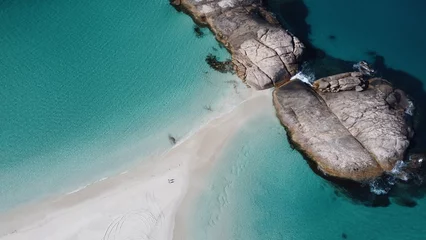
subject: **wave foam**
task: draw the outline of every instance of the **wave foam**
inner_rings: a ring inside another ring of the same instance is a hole
[[[315,75],[311,68],[309,67],[307,63],[304,63],[302,66],[302,70],[300,71],[289,80],[293,80],[297,79],[311,86],[315,80]]]
[[[376,179],[369,183],[370,191],[371,192],[377,195],[384,195],[388,193],[391,189],[390,185],[389,187],[389,182],[382,179]]]
[[[90,186],[91,185],[105,180],[109,178],[108,177],[104,177],[94,182],[87,184],[76,189],[65,194],[68,195],[73,194],[78,192]]]
[[[414,103],[410,100],[408,100],[409,106],[406,108],[405,113],[411,116],[413,116],[415,109]]]

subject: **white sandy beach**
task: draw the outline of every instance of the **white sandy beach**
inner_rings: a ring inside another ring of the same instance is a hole
[[[272,110],[272,104],[270,91],[253,92],[251,97],[230,112],[210,122],[191,137],[180,143],[165,155],[148,161],[134,169],[91,185],[81,191],[19,208],[0,216],[0,240],[52,239],[56,240],[69,239],[107,240],[114,239],[185,239],[185,218],[192,201],[199,191],[203,189],[203,179],[209,171],[226,143],[245,122],[266,110]]]

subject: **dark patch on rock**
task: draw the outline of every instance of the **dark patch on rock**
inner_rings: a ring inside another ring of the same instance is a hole
[[[256,8],[250,9],[251,13],[255,16],[253,17],[258,17],[263,20],[273,25],[279,25],[279,21],[276,18],[274,14],[268,11],[264,8],[262,7],[258,7],[260,8]]]
[[[348,237],[346,233],[342,233],[341,235],[342,239],[347,239]]]
[[[336,40],[336,36],[334,35],[330,35],[327,37],[331,40]]]
[[[222,73],[235,73],[234,68],[234,66],[231,60],[222,61],[218,60],[216,56],[212,54],[208,54],[205,60],[206,60],[207,64],[213,69]]]

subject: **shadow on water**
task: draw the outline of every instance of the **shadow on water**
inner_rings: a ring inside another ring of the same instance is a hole
[[[377,195],[371,192],[369,184],[363,184],[324,175],[318,168],[315,163],[304,157],[308,162],[313,171],[327,180],[335,187],[337,196],[350,199],[355,203],[371,207],[384,207],[388,206],[392,203],[407,207],[414,207],[417,205],[416,200],[425,196],[426,192],[426,184],[418,179],[424,179],[426,175],[425,163],[422,169],[418,170],[416,180],[405,182],[395,180],[392,176],[384,176],[375,182],[376,186],[391,189],[385,194],[381,195]],[[314,72],[317,79],[326,76],[344,72],[352,71],[354,62],[343,60],[330,56],[324,51],[313,46],[310,40],[311,26],[307,23],[306,19],[309,14],[309,9],[302,0],[268,0],[264,2],[269,9],[276,14],[282,25],[293,33],[305,44],[306,48],[303,61],[308,62],[310,67]],[[421,124],[426,122],[426,93],[420,80],[408,73],[388,67],[385,62],[385,58],[373,51],[365,53],[374,60],[373,65],[381,77],[385,78],[392,83],[395,87],[400,89],[407,93],[414,102],[416,109],[414,117],[414,124],[415,135],[412,140],[407,156],[418,153],[424,154],[426,151],[426,124]],[[336,37],[332,37],[329,41],[334,41]]]

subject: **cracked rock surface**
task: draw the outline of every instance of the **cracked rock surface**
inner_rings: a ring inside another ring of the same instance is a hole
[[[217,39],[224,44],[231,53],[237,75],[249,85],[257,89],[265,89],[274,86],[276,83],[288,81],[292,75],[296,74],[298,68],[298,64],[304,48],[303,44],[294,36],[282,28],[274,16],[263,8],[260,0],[172,0],[171,3],[192,16],[196,22],[206,25],[213,31]]]
[[[303,152],[309,156],[325,174],[357,181],[364,181],[372,179],[392,170],[398,160],[402,160],[409,145],[409,139],[412,133],[406,120],[405,115],[407,96],[400,90],[394,89],[390,83],[385,80],[377,78],[369,79],[363,79],[362,74],[354,73],[346,73],[329,77],[325,79],[330,85],[324,84],[324,79],[317,80],[311,87],[298,80],[291,81],[274,91],[274,104],[281,122],[286,128],[291,138]],[[367,85],[363,91],[357,91],[355,86]],[[326,90],[332,86],[336,86],[333,91]],[[330,84],[337,79],[338,84]]]

